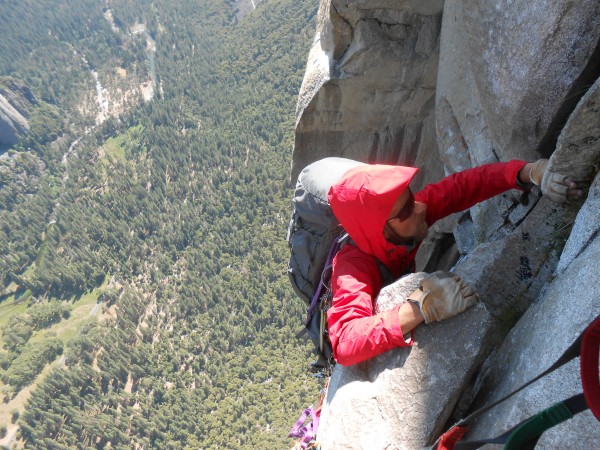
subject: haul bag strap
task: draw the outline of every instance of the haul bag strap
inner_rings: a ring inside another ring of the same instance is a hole
[[[581,357],[580,362],[581,376],[583,389],[588,406],[597,420],[600,421],[600,391],[599,368],[600,338],[600,316],[586,329],[581,346]]]
[[[514,450],[533,449],[542,434],[547,430],[571,418],[576,414],[588,408],[583,392],[562,402],[560,402],[544,410],[521,423],[514,428],[505,443],[504,450]]]
[[[581,336],[576,339],[576,340],[559,358],[554,364],[544,371],[515,390],[504,396],[498,400],[490,404],[475,411],[455,424],[455,426],[469,426],[473,423],[474,419],[480,416],[506,400],[548,374],[556,370],[578,356],[580,352]]]
[[[579,352],[582,384],[584,393],[561,402],[566,403],[574,414],[581,411],[571,409],[571,403],[575,402],[574,398],[584,397],[583,403],[590,408],[596,419],[600,421],[600,388],[599,365],[600,339],[600,315],[583,332],[551,367],[517,389],[498,400],[484,407],[477,410],[458,422],[447,432],[439,438],[433,448],[440,450],[451,450],[455,448],[459,450],[467,450],[476,449],[487,443],[504,443],[494,441],[510,434],[514,428],[492,440],[458,442],[454,439],[451,446],[442,446],[444,438],[455,429],[468,429],[475,419],[539,379],[552,372],[576,357]],[[458,440],[467,432],[465,431],[460,434]]]
[[[437,450],[475,450],[487,444],[504,444],[504,450],[526,450],[533,449],[542,434],[547,430],[571,418],[576,414],[585,410],[588,408],[584,394],[580,393],[554,405],[522,421],[504,433],[494,438],[470,441],[456,442],[454,446],[448,446],[440,447],[444,438],[443,436]],[[454,427],[451,431],[455,429],[464,427]]]

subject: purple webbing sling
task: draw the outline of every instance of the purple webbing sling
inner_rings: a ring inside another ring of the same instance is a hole
[[[302,449],[306,449],[311,440],[316,437],[319,423],[319,418],[316,413],[316,411],[311,408],[306,408],[289,433],[288,437],[298,438],[302,439],[300,443]],[[304,423],[309,416],[313,420],[307,425],[303,427]]]

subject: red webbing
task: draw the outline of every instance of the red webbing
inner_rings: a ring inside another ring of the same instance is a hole
[[[456,444],[463,436],[468,430],[468,427],[464,426],[455,426],[442,435],[438,444],[437,450],[453,450]]]

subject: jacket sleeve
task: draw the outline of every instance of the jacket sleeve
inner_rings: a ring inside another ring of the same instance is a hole
[[[398,315],[398,307],[373,316],[375,298],[381,287],[381,277],[374,257],[366,254],[356,247],[347,244],[336,256],[334,260],[332,279],[333,298],[331,306],[327,313],[328,327],[334,355],[338,363],[346,366],[363,361],[393,348],[412,345],[412,340],[406,341],[403,336]]]
[[[506,163],[493,163],[462,171],[449,176],[436,183],[428,185],[415,195],[416,200],[427,204],[427,222],[430,226],[437,221],[453,213],[465,210],[480,202],[488,199],[511,189],[523,189],[517,183],[517,174],[526,163],[525,161],[514,160]]]

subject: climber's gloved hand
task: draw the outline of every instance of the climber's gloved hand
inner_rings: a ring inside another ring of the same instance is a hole
[[[548,170],[548,159],[541,159],[531,164],[529,175],[531,182],[540,188],[544,196],[546,196],[555,203],[563,203],[568,200],[580,197],[583,193],[576,182],[570,178],[561,174]]]
[[[478,297],[471,287],[464,282],[461,278],[450,272],[436,271],[422,281],[419,288],[412,293],[408,298],[408,300],[417,304],[426,323],[434,321],[440,321],[457,315],[476,303]]]

